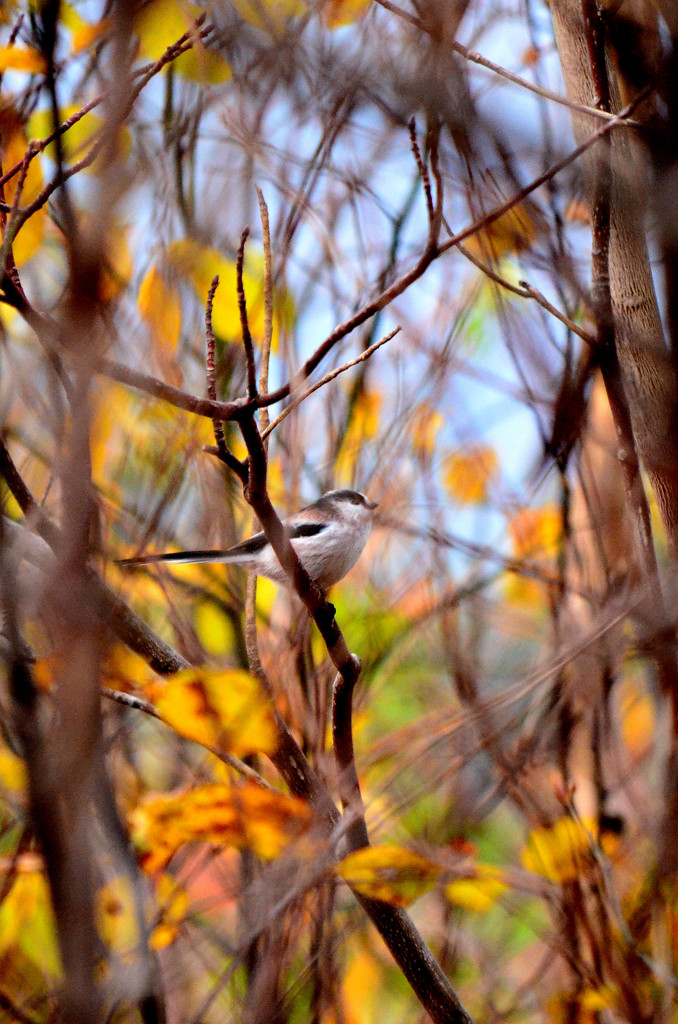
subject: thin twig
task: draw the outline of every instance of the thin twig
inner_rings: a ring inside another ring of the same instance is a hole
[[[266,393],[268,389],[268,380],[273,328],[273,290],[272,259],[268,208],[260,188],[256,185],[256,190],[262,227],[264,258],[264,334],[262,343],[261,362],[259,381],[259,393]],[[262,435],[266,434],[270,421],[268,406],[261,409],[259,424]]]
[[[443,243],[431,244],[430,239],[415,265],[342,324],[338,325],[309,358],[297,373],[293,379],[269,394],[259,396],[257,403],[259,407],[276,403],[292,394],[313,371],[337,343],[389,304],[424,274],[430,264],[442,254],[487,227],[525,199],[530,194],[576,160],[600,139],[623,122],[625,117],[644,101],[651,91],[650,87],[646,87],[616,115],[581,144],[511,198],[469,225]]]
[[[448,240],[440,246],[440,253],[444,252],[470,237],[485,229],[520,203],[533,192],[554,177],[600,140],[608,136],[609,132],[623,123],[625,117],[644,101],[652,90],[651,86],[647,86],[635,96],[633,100],[582,143],[530,183],[513,195],[510,199],[496,207]]]
[[[23,162],[28,155],[29,162],[45,150],[58,136],[63,134],[90,112],[105,101],[109,95],[109,90],[100,94],[69,117],[62,124],[43,139],[39,140],[32,140],[33,148],[29,157],[27,149],[27,154],[11,168],[0,177],[0,188],[4,185],[21,171]]]
[[[169,63],[193,47],[197,41],[203,41],[212,31],[212,25],[207,26],[196,37],[194,30],[204,22],[206,14],[202,13],[195,21],[192,27],[178,40],[169,46],[160,58],[132,72],[132,77],[140,80],[132,95],[134,101],[148,82]],[[32,141],[33,149],[29,157],[29,162],[42,152],[60,136],[64,134],[87,114],[109,98],[111,90],[105,90],[74,113],[43,139]],[[20,172],[25,158],[23,158],[0,177],[0,187]]]
[[[411,147],[421,178],[426,200],[429,222],[433,222],[434,212],[434,207],[429,174],[421,155],[416,133],[416,121],[412,117],[408,123]]]
[[[526,281],[520,280],[516,285],[503,277],[482,261],[467,247],[462,242],[457,246],[461,253],[488,278],[506,290],[520,297],[533,299],[543,308],[589,345],[593,346],[595,342],[595,337],[550,303],[544,295]]]
[[[207,349],[206,362],[207,394],[212,401],[217,401],[216,382],[216,370],[215,339],[212,321],[212,313],[215,294],[219,284],[219,278],[217,274],[213,279],[208,293],[205,314],[206,345]],[[217,449],[223,455],[227,450],[223,421],[216,418],[212,420]]]
[[[33,202],[19,211],[13,230],[5,235],[10,245],[23,223],[47,202],[56,189],[62,187],[71,177],[92,165],[101,151],[106,141],[105,129],[94,135],[94,141],[89,150],[81,160],[60,172],[45,186]],[[141,70],[140,80],[132,93],[120,119],[120,124],[128,117],[140,93],[149,81],[169,63],[193,47],[197,41],[207,37],[212,30],[210,25],[196,36],[193,30],[205,20],[206,16],[203,12],[196,20],[193,27],[175,43],[171,45],[159,59]],[[100,104],[110,94],[110,90],[92,101],[91,105],[83,108],[51,133],[43,142],[33,144],[34,149],[27,153],[29,163],[51,141],[58,140],[64,132],[96,105]],[[3,176],[3,181],[21,171],[22,161]]]
[[[297,407],[310,395],[352,367],[366,360],[378,349],[398,334],[401,329],[399,325],[391,332],[351,361],[328,373],[320,380],[300,394],[294,397],[290,403],[273,422],[267,429],[262,431],[262,439],[266,439],[271,432]]]
[[[245,397],[229,402],[222,402],[199,398],[149,375],[141,373],[113,360],[103,359],[97,367],[98,371],[109,378],[136,388],[156,398],[161,399],[176,407],[211,419],[218,418],[224,421],[236,420],[253,406]]]
[[[579,326],[569,317],[564,314],[549,302],[544,295],[526,281],[522,280],[518,283],[523,290],[522,294],[534,300],[543,308],[561,322],[573,333],[580,337],[584,342],[590,346],[595,345],[595,337],[589,332]]]
[[[31,159],[34,154],[33,144],[29,143],[25,154],[20,163],[20,169],[14,197],[4,227],[2,241],[0,248],[0,272],[4,273],[7,266],[7,260],[12,248],[13,242],[23,222],[20,210],[20,203]]]
[[[469,49],[454,39],[450,44],[452,49],[469,61],[477,64],[491,71],[513,83],[544,98],[577,112],[582,113],[601,120],[608,120],[615,116],[608,112],[587,105],[581,104],[521,77],[478,53]],[[428,29],[424,20],[392,3],[391,0],[375,0],[380,6],[408,22],[420,30],[428,34]],[[644,126],[627,118],[624,123],[629,127],[641,128]]]
[[[430,166],[436,183],[436,194],[435,207],[429,217],[429,224],[430,238],[438,238],[443,220],[443,182],[439,164],[439,144],[440,124],[431,120],[428,126],[426,139]]]
[[[248,321],[246,298],[243,279],[243,271],[245,247],[249,232],[249,228],[245,228],[242,233],[236,261],[237,293],[242,338],[247,362],[247,391],[249,400],[255,400],[257,396],[256,367],[252,339]]]
[[[112,701],[134,710],[142,712],[154,718],[170,728],[174,727],[168,722],[152,703],[140,697],[103,686],[101,690],[102,695]],[[199,744],[222,762],[243,777],[272,792],[277,792],[260,774],[238,758],[209,744],[201,743]]]

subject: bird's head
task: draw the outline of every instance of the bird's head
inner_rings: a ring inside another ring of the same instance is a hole
[[[377,507],[378,502],[373,502],[360,492],[348,489],[336,489],[328,492],[306,509],[315,518],[327,520],[335,520],[346,523],[362,524],[372,520],[374,511]]]

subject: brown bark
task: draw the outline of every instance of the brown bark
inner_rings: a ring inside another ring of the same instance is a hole
[[[609,262],[612,309],[618,356],[625,390],[627,394],[638,451],[654,491],[672,552],[678,552],[678,431],[676,425],[676,381],[674,368],[663,334],[644,229],[645,208],[643,200],[648,188],[645,154],[636,129],[626,128],[613,132],[611,148],[612,181]],[[599,103],[580,0],[554,0],[551,6],[556,39],[568,96],[578,103],[594,106]],[[618,51],[608,48],[612,106],[619,110],[624,95],[637,86],[622,71],[627,62]],[[599,143],[583,157],[587,195],[591,201],[599,156]],[[629,11],[626,18],[635,18],[646,53],[651,49],[654,25],[649,17],[642,20],[643,12]],[[594,118],[574,112],[572,124],[579,143],[595,130]],[[608,40],[616,36],[611,30]],[[611,19],[621,17],[618,11]]]

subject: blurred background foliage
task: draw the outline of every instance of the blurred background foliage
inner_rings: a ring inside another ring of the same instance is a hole
[[[364,1024],[418,1020],[419,1005],[342,879],[366,894],[411,907],[412,916],[476,1021],[673,1021],[677,929],[672,894],[650,913],[669,736],[647,644],[650,626],[637,615],[639,572],[629,537],[609,409],[599,380],[584,381],[587,422],[564,439],[575,454],[556,465],[548,453],[554,420],[583,396],[568,389],[593,327],[588,292],[590,233],[579,166],[573,163],[512,209],[447,252],[330,352],[315,377],[339,367],[400,326],[393,340],[296,406],[270,434],[268,485],[281,516],[333,487],[354,486],[380,502],[377,523],[360,563],[331,596],[350,648],[364,663],[353,711],[357,758],[372,845],[338,865],[310,828],[308,807],[287,795],[270,763],[269,699],[246,669],[244,573],[218,565],[123,570],[114,561],[140,552],[228,546],[256,528],[237,481],[201,448],[215,442],[211,422],[100,374],[90,389],[91,560],[113,589],[196,669],[167,682],[117,642],[108,645],[100,683],[151,703],[158,717],[105,700],[103,743],[116,798],[154,898],[149,940],[159,956],[170,1022],[242,1020]],[[234,267],[241,231],[250,227],[243,278],[256,353],[263,335],[264,252],[255,185],[262,189],[270,213],[274,298],[270,391],[289,379],[331,331],[416,265],[428,238],[426,197],[407,126],[411,118],[427,167],[435,144],[446,237],[499,206],[574,147],[567,109],[455,51],[454,38],[545,90],[563,91],[547,3],[390,3],[373,0],[216,0],[209,9],[181,0],[59,3],[52,64],[36,31],[38,4],[7,0],[0,9],[0,142],[6,208],[37,206],[7,241],[30,306],[56,317],[70,300],[74,229],[100,262],[95,282],[102,354],[195,395],[205,394],[205,304],[211,280],[220,277],[213,313],[219,398],[236,398],[247,388]],[[55,1021],[61,969],[44,869],[27,815],[26,782],[10,724],[0,747],[0,1021]],[[0,412],[4,440],[41,510],[61,516],[59,470],[69,418],[49,361],[25,318],[1,305]],[[256,594],[260,654],[279,710],[319,775],[336,792],[330,730],[331,662],[299,603],[262,579]],[[30,564],[17,578],[24,638],[34,653],[37,684],[48,695],[61,654],[40,614],[44,585]],[[124,879],[116,875],[99,892],[97,934],[124,965],[136,928]],[[669,565],[664,531],[651,498],[656,556]],[[241,778],[222,753],[243,759],[269,787]],[[227,443],[241,459],[246,453],[234,424],[226,424]],[[24,521],[13,495],[3,487],[4,514]],[[524,280],[562,314],[560,321],[524,290]],[[67,203],[55,183],[59,166],[70,169]],[[55,96],[59,122],[72,121],[55,146]],[[75,354],[91,344],[81,324]],[[113,1019],[134,1019],[122,1000]],[[50,66],[57,88],[43,87]]]

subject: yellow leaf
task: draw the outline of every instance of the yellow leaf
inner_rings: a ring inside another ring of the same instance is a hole
[[[520,856],[524,867],[553,881],[561,883],[574,880],[587,871],[592,863],[592,840],[586,826],[570,817],[562,817],[549,827],[536,828],[529,834],[526,846]]]
[[[5,745],[0,743],[0,787],[6,794],[19,795],[25,791],[27,783],[26,773],[24,762]]]
[[[209,654],[215,657],[223,657],[225,653],[233,649],[235,642],[235,635],[232,621],[222,608],[211,601],[203,601],[198,604],[195,612],[194,625],[199,640],[204,650]]]
[[[78,159],[89,149],[103,125],[103,120],[96,112],[90,111],[73,123],[61,136],[61,142],[64,155],[68,160]],[[47,110],[40,110],[31,115],[27,125],[28,134],[33,138],[43,139],[50,135],[54,129],[54,125],[51,113]],[[82,109],[82,105],[76,104],[70,104],[61,110],[63,121],[72,117]],[[45,152],[51,159],[55,159],[56,151],[54,141],[45,148]]]
[[[178,72],[186,78],[202,84],[218,85],[227,81],[233,76],[230,66],[220,53],[207,49],[202,45],[196,43],[193,48],[183,54],[174,61],[174,66]]]
[[[141,940],[136,913],[134,892],[130,880],[122,875],[117,875],[97,890],[95,906],[95,920],[98,934],[108,949],[119,956],[129,955],[135,950]]]
[[[234,801],[243,821],[246,846],[264,860],[271,860],[279,856],[291,840],[300,836],[307,828],[312,817],[308,805],[301,800],[267,790],[254,784],[234,791]]]
[[[16,265],[20,268],[39,252],[43,242],[47,223],[47,209],[45,207],[36,211],[21,227],[13,243],[13,252]]]
[[[132,814],[132,826],[135,843],[142,849],[144,869],[149,873],[165,867],[173,855],[187,842],[202,842],[234,846],[240,849],[250,849],[262,859],[271,859],[279,855],[289,842],[301,836],[307,829],[311,820],[310,810],[304,801],[265,789],[253,783],[237,787],[220,784],[213,784],[171,794],[149,797]]]
[[[188,909],[189,900],[185,889],[177,883],[171,875],[161,873],[155,880],[156,899],[161,906],[161,915],[159,923],[154,927],[149,939],[150,947],[156,950],[165,948],[175,941],[181,924],[185,919]]]
[[[257,594],[256,603],[257,615],[262,619],[266,621],[270,619],[274,604],[279,592],[277,587],[272,581],[260,576],[257,580]]]
[[[168,269],[191,283],[200,302],[204,305],[214,276],[219,275],[220,283],[214,299],[212,319],[215,334],[228,341],[241,344],[241,328],[236,286],[236,262],[227,259],[217,250],[189,238],[173,242],[168,246],[166,256]],[[260,341],[263,335],[264,319],[263,290],[263,262],[260,256],[247,249],[243,281],[247,301],[248,323],[253,339]],[[273,347],[275,351],[279,323],[285,312],[286,297],[284,293],[275,296]]]
[[[191,29],[203,8],[186,0],[155,0],[143,8],[135,20],[135,28],[139,38],[140,54],[155,61],[173,44]],[[196,36],[190,49],[172,61],[172,67],[185,77],[202,83],[219,84],[229,80],[232,73],[230,67],[221,54],[207,49]]]
[[[74,6],[69,0],[61,0],[60,9],[60,26],[68,31],[72,34],[80,30],[86,23]]]
[[[613,1008],[615,1001],[615,992],[613,988],[609,986],[604,986],[597,988],[591,988],[585,989],[581,992],[580,997],[581,1005],[587,1010],[596,1015],[605,1010]]]
[[[164,277],[154,264],[142,280],[139,288],[137,305],[141,315],[148,325],[154,342],[163,352],[173,354],[180,335],[181,325],[181,304],[177,289],[166,283]]]
[[[41,52],[33,48],[22,48],[11,46],[2,46],[0,50],[0,71],[10,70],[34,73],[44,73],[47,67],[45,59]]]
[[[92,421],[90,435],[90,444],[93,480],[100,486],[115,476],[114,467],[118,458],[124,457],[125,453],[129,454],[133,425],[138,427],[137,422],[139,408],[137,400],[129,388],[108,381],[104,382],[100,380],[97,385],[92,411]]]
[[[493,907],[499,898],[507,890],[507,885],[500,870],[490,865],[478,865],[473,877],[453,880],[445,886],[445,895],[450,902],[468,911],[480,913],[485,913]]]
[[[544,597],[544,585],[534,578],[516,573],[511,573],[506,578],[504,590],[508,601],[525,609],[534,609],[539,607]]]
[[[407,905],[431,889],[436,883],[440,870],[434,863],[404,847],[388,844],[382,844],[361,849],[349,855],[337,865],[336,871],[351,887],[363,895],[399,906]]]
[[[547,505],[539,509],[526,509],[519,511],[509,524],[509,531],[513,544],[513,553],[517,559],[551,557],[555,555],[562,535],[562,525],[560,515],[555,505]]]
[[[10,124],[2,124],[3,129],[0,144],[4,168],[10,169],[20,162],[25,156],[28,144],[24,131],[20,123]],[[20,202],[22,206],[33,201],[39,194],[43,187],[43,176],[39,157],[35,157],[30,161],[23,185]],[[17,173],[5,186],[5,200],[10,204],[14,202],[16,195],[16,190],[20,173]]]
[[[325,19],[327,26],[331,29],[354,23],[363,17],[371,4],[371,0],[328,0],[323,9]]]
[[[203,8],[197,5],[179,0],[152,0],[152,2],[143,6],[135,19],[135,30],[139,38],[139,50],[141,55],[155,61],[174,43],[190,29]]]
[[[289,20],[302,14],[307,10],[306,5],[300,0],[231,0],[231,2],[242,18],[254,26],[276,36],[285,31]]]
[[[256,677],[242,670],[209,671],[194,668],[178,673],[162,683],[151,682],[147,689],[160,715],[179,733],[206,746],[226,750],[239,757],[255,752],[272,753],[277,743],[277,733],[270,704]]]
[[[486,446],[477,446],[468,452],[453,454],[445,460],[444,481],[450,495],[461,504],[481,504],[486,500],[488,485],[496,475],[498,463],[496,454],[493,448]]]
[[[20,858],[17,872],[10,890],[0,905],[0,957],[11,955],[14,950],[18,949],[39,966],[41,970],[56,979],[62,974],[56,935],[56,928],[46,878],[36,861],[35,856],[29,854]]]
[[[338,481],[348,484],[352,481],[357,460],[365,442],[375,437],[379,428],[380,412],[382,401],[381,395],[377,391],[365,389],[359,394],[352,411],[352,417],[345,434],[335,465],[335,475]]]
[[[148,669],[145,661],[137,654],[121,643],[116,643],[109,647],[103,669],[103,684],[112,688],[127,692],[141,686],[148,676]]]
[[[423,457],[430,458],[433,453],[437,436],[444,423],[444,418],[440,412],[423,402],[417,410],[413,418],[410,430],[413,451]]]
[[[479,259],[497,259],[509,254],[521,252],[528,248],[543,228],[543,219],[536,206],[528,201],[513,207],[486,227],[467,239],[465,246]]]

